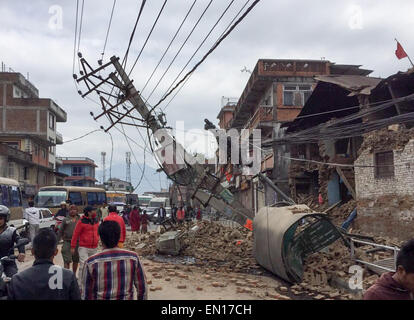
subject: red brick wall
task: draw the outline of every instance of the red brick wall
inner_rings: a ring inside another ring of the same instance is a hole
[[[277,120],[280,121],[293,121],[298,115],[301,112],[302,108],[292,107],[285,107],[283,108],[277,108]]]
[[[14,110],[9,108],[6,112],[6,131],[19,131],[32,132],[36,132],[37,114],[37,110],[18,109]]]

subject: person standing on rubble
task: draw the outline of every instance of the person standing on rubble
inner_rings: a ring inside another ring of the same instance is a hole
[[[364,300],[414,300],[414,239],[412,239],[404,244],[397,256],[396,265],[397,267],[396,272],[389,272],[382,274],[375,284],[368,289],[364,295]]]
[[[130,220],[131,230],[133,234],[135,232],[138,233],[140,229],[140,212],[138,207],[134,205],[133,209],[130,214]]]
[[[179,224],[182,224],[184,221],[185,217],[185,213],[183,207],[184,206],[180,206],[179,210],[177,212],[177,220]]]
[[[202,215],[201,208],[199,207],[197,208],[196,209],[196,217],[197,221],[201,221],[202,219]]]
[[[148,221],[148,217],[146,211],[147,210],[144,210],[142,215],[141,218],[141,233],[147,233]]]

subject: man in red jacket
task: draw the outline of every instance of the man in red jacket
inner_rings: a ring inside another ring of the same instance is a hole
[[[79,255],[79,279],[81,279],[82,274],[85,261],[92,255],[97,252],[98,243],[99,239],[98,230],[99,223],[96,217],[96,209],[90,206],[86,206],[84,210],[84,214],[82,218],[78,221],[72,235],[71,244],[71,248],[72,256],[75,252],[75,249],[79,240],[79,247],[78,251]]]
[[[119,248],[123,248],[124,243],[126,236],[126,230],[125,223],[122,217],[118,215],[116,208],[116,206],[112,205],[110,205],[108,209],[109,209],[109,215],[103,220],[106,221],[114,221],[118,223],[121,229],[121,233],[119,243],[118,241],[118,246]]]
[[[384,273],[377,281],[374,285],[370,287],[364,295],[364,300],[414,300],[414,239],[412,239],[403,246],[398,254],[396,263],[397,269],[395,273],[391,272]]]

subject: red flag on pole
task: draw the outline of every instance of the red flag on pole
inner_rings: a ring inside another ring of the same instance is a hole
[[[400,43],[397,40],[397,48],[395,52],[396,55],[398,59],[400,59],[404,58],[408,56],[406,52],[404,50]]]

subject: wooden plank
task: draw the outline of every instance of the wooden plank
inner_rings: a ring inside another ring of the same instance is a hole
[[[340,167],[336,167],[336,170],[344,182],[346,186],[350,192],[355,201],[356,199],[356,195],[355,191],[344,174],[341,168]]]
[[[327,213],[336,207],[341,203],[342,203],[342,200],[338,201],[338,202],[334,204],[330,207],[323,211],[323,213]]]

